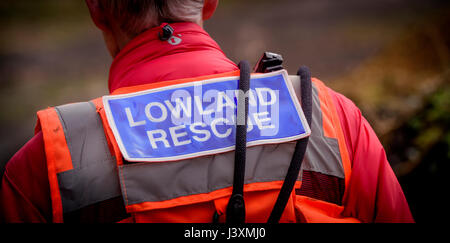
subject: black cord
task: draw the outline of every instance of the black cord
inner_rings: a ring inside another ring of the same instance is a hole
[[[297,141],[294,154],[291,161],[288,171],[281,189],[276,202],[270,216],[269,215],[268,223],[278,223],[283,213],[292,191],[299,175],[302,163],[306,150],[309,139],[309,137],[307,137]],[[312,91],[311,76],[310,72],[308,68],[304,66],[301,66],[298,72],[301,82],[301,98],[302,108],[307,121],[311,127],[312,115]]]
[[[232,194],[228,203],[226,211],[226,222],[234,224],[239,223],[245,223],[245,204],[243,194],[245,172],[247,133],[248,102],[248,97],[242,94],[246,94],[250,88],[250,74],[251,72],[249,63],[246,61],[241,61],[238,65],[240,69],[240,75],[239,86],[240,94],[237,99],[236,130],[235,166],[234,168],[233,187]]]

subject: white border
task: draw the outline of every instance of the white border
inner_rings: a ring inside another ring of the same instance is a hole
[[[240,76],[230,76],[226,77],[216,78],[166,86],[158,88],[147,90],[124,94],[103,96],[102,98],[107,120],[118,144],[120,150],[125,159],[125,160],[135,162],[163,162],[176,161],[185,159],[189,159],[202,156],[227,152],[231,151],[235,149],[235,145],[223,148],[187,154],[175,156],[155,158],[131,158],[128,154],[123,144],[123,142],[117,129],[108,101],[112,100],[132,97],[171,89],[187,87],[203,84],[207,84],[226,81],[234,80]],[[296,140],[307,137],[312,133],[307,122],[302,109],[289,78],[286,69],[274,72],[262,74],[252,74],[251,78],[264,78],[277,76],[281,73],[285,83],[292,100],[293,100],[298,115],[304,126],[305,133],[294,136],[274,139],[267,139],[247,142],[247,147],[266,144],[277,144]]]

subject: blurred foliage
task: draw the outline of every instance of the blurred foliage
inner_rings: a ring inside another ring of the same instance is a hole
[[[447,81],[436,92],[429,96],[426,100],[425,106],[406,123],[395,131],[395,135],[390,142],[390,146],[388,152],[392,157],[409,162],[405,163],[397,164],[397,170],[400,175],[399,180],[402,185],[405,194],[408,199],[409,204],[417,222],[442,222],[446,216],[447,198],[446,192],[447,192],[448,177],[447,173],[450,169],[450,77],[447,75]]]
[[[83,0],[41,0],[37,1],[29,0],[0,0],[0,7],[0,71],[0,103],[4,104],[0,113],[0,173],[5,163],[33,136],[34,126],[36,122],[36,111],[51,106],[92,99],[107,93],[107,84],[108,70],[111,59],[104,45],[100,31],[96,29],[90,18],[87,8]]]
[[[63,19],[70,18],[77,19],[82,16],[87,9],[82,0],[77,1],[45,0],[40,0],[36,1],[30,0],[2,0],[0,3],[0,21],[5,24],[11,23],[18,24],[24,23],[25,24],[32,24],[38,22],[40,23],[45,22],[54,22],[55,18]]]
[[[369,120],[385,146],[388,146],[385,137],[398,127],[407,122],[412,115],[422,108],[425,99],[447,81],[445,76],[450,68],[450,35],[448,29],[450,25],[450,13],[448,8],[441,11],[435,11],[434,15],[409,28],[390,44],[373,57],[367,60],[353,70],[347,75],[342,76],[330,85],[352,99],[361,109],[365,117]]]
[[[437,90],[425,99],[424,106],[405,123],[401,126],[393,131],[391,136],[387,138],[390,145],[386,150],[390,157],[391,161],[394,165],[398,175],[406,175],[416,168],[426,158],[434,160],[443,160],[450,163],[450,76],[447,76],[445,81]],[[439,158],[434,158],[430,151],[437,146],[446,147]]]
[[[450,160],[450,30],[450,8],[437,9],[425,19],[411,26],[377,54],[334,82],[330,83],[330,86],[346,95],[354,101],[371,124],[378,135],[385,148],[388,159],[401,184],[415,218],[417,222],[437,222],[442,221],[442,211],[445,206],[446,198],[445,194]]]

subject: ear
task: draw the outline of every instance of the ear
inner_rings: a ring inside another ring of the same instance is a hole
[[[99,0],[85,0],[85,1],[87,5],[92,19],[95,25],[100,29],[104,31],[109,31],[110,29],[108,22],[107,17],[100,5]]]
[[[202,12],[202,18],[203,20],[207,20],[212,17],[218,5],[218,0],[204,0],[204,4]]]

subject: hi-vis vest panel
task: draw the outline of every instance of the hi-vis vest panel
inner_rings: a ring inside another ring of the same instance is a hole
[[[104,100],[100,98],[92,101],[65,105],[39,111],[36,132],[42,130],[44,139],[52,201],[54,222],[64,222],[64,215],[113,198],[122,197],[130,222],[211,222],[214,213],[225,214],[233,183],[234,150],[228,148],[199,154],[194,156],[190,153],[181,151],[177,154],[166,153],[167,161],[151,158],[151,154],[141,155],[150,159],[146,162],[131,161],[124,159],[124,144],[114,136],[120,136],[117,127],[110,126],[111,116],[105,112]],[[266,222],[274,205],[295,149],[295,143],[301,136],[291,139],[255,144],[247,148],[244,194],[246,209],[246,222]],[[342,131],[336,111],[326,87],[319,80],[313,80],[313,115],[309,142],[302,166],[302,171],[310,171],[343,179],[346,186],[349,180],[351,167]],[[303,173],[301,172],[280,222],[357,222],[357,219],[342,216],[343,204],[335,204],[300,195],[295,195],[295,191],[301,188]],[[120,89],[115,93],[125,94],[216,78],[238,77],[239,71],[217,75],[172,81]],[[130,116],[133,109],[124,109],[124,115],[131,126],[143,125],[144,121]],[[300,96],[299,76],[289,76],[297,98]],[[147,146],[167,146],[166,142],[160,140]],[[162,116],[161,112],[151,117],[157,119]],[[221,129],[218,134],[226,134],[227,130]],[[164,134],[159,132],[159,136],[147,138],[157,138]],[[177,142],[187,141],[186,137]],[[198,135],[199,139],[207,137]],[[199,149],[209,148],[205,146]]]

